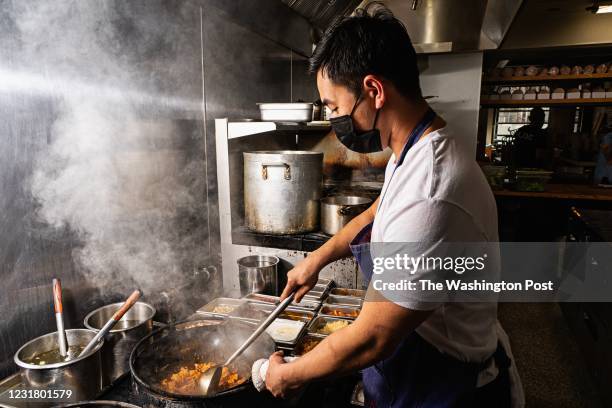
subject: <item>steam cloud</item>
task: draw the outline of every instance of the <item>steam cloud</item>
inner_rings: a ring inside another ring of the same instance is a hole
[[[32,193],[39,204],[38,216],[48,224],[59,229],[67,227],[78,234],[80,244],[73,252],[74,262],[88,281],[108,293],[116,292],[127,293],[136,285],[148,293],[185,285],[193,266],[206,261],[206,220],[205,167],[201,126],[201,103],[198,85],[180,79],[186,74],[175,60],[180,51],[172,41],[181,35],[178,20],[184,11],[177,4],[173,10],[166,10],[163,2],[147,1],[137,13],[130,9],[136,2],[114,2],[111,8],[106,1],[82,1],[66,2],[60,6],[54,1],[12,2],[18,17],[16,24],[21,36],[22,57],[30,61],[40,61],[40,70],[4,72],[0,87],[27,86],[28,90],[52,97],[56,118],[51,128],[48,149],[42,152],[30,181]],[[159,13],[166,13],[169,18],[160,20]]]

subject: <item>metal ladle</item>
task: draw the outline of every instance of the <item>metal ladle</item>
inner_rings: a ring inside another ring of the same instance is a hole
[[[212,395],[217,393],[223,367],[228,366],[250,346],[270,325],[286,308],[294,299],[295,292],[292,293],[277,306],[271,313],[244,342],[226,361],[223,365],[215,365],[204,372],[199,379],[199,385],[202,395]]]

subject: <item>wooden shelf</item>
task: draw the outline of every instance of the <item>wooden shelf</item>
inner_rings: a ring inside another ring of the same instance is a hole
[[[535,198],[546,198],[570,200],[605,201],[612,201],[612,188],[606,188],[589,185],[573,184],[547,184],[544,192],[524,192],[509,190],[493,190],[494,195],[498,197],[512,197]]]
[[[483,82],[490,84],[509,84],[514,83],[537,82],[548,83],[546,82],[565,81],[583,81],[603,79],[612,79],[612,71],[607,73],[602,74],[592,73],[594,74],[567,75],[545,76],[523,76],[507,78],[485,78]]]
[[[555,106],[564,105],[568,106],[589,105],[612,105],[612,98],[581,98],[579,99],[551,99],[529,100],[487,100],[481,99],[480,106],[503,106],[507,107],[518,106]]]

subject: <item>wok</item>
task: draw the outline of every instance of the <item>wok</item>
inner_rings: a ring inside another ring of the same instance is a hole
[[[255,360],[267,357],[274,352],[275,346],[273,339],[265,332],[232,364],[229,369],[236,370],[244,382],[225,389],[210,397],[197,394],[180,394],[170,391],[161,385],[161,381],[182,367],[191,366],[195,363],[211,362],[222,364],[249,336],[257,328],[253,324],[232,319],[226,320],[203,319],[194,321],[185,322],[159,329],[141,340],[135,347],[130,357],[130,368],[133,379],[134,390],[142,400],[155,400],[156,405],[171,406],[198,404],[213,399],[220,399],[254,389],[250,380],[251,366]]]

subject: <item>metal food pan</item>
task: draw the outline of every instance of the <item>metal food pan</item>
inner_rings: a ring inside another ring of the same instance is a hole
[[[316,284],[317,285],[321,285],[331,288],[335,287],[335,283],[332,279],[324,278],[319,278]]]
[[[267,304],[274,304],[272,305],[279,303],[280,299],[279,297],[275,296],[260,294],[256,293],[252,293],[242,298],[244,300],[260,303]]]
[[[313,113],[313,103],[258,103],[262,121],[277,121],[300,122],[308,122],[312,121]]]
[[[360,308],[352,306],[332,305],[328,305],[324,304],[320,310],[318,315],[337,317],[354,320],[360,313]]]
[[[304,323],[302,327],[296,336],[294,340],[290,341],[279,341],[275,339],[274,338],[270,333],[268,333],[274,340],[277,347],[292,348],[293,348],[304,334],[309,326],[306,322],[302,322],[300,323]],[[275,320],[275,322],[279,322],[280,317]],[[295,320],[290,322],[295,323]],[[282,319],[280,320],[284,320],[286,319]]]
[[[291,307],[289,307],[279,315],[280,318],[303,321],[307,326],[315,316],[314,312],[304,310]]]
[[[325,334],[320,332],[320,331],[326,324],[335,322],[339,321],[348,322],[348,324],[351,324],[353,320],[349,319],[332,317],[319,315],[312,321],[308,328],[308,334],[315,336],[324,337],[332,333]]]
[[[327,285],[319,284],[318,283],[310,290],[320,292],[325,292],[329,290],[328,286]]]
[[[232,318],[241,320],[254,322],[258,322],[265,318],[274,310],[275,306],[273,305],[266,304],[248,301],[246,301],[239,307],[229,314],[229,317]]]
[[[366,291],[358,289],[344,288],[337,287],[330,290],[330,295],[343,296],[357,297],[363,299],[364,299],[366,295]]]
[[[330,305],[334,305],[353,306],[361,308],[363,301],[362,299],[357,297],[345,296],[329,295],[325,300],[324,304]]]
[[[325,338],[321,336],[317,336],[309,334],[306,334],[300,338],[293,349],[291,351],[294,356],[300,356],[311,350],[305,350],[305,346],[307,346],[310,342],[314,342],[317,344],[321,342]]]
[[[325,296],[326,292],[324,291],[314,290],[314,289],[309,291],[304,295],[304,299],[309,300],[316,300],[320,302]]]
[[[201,314],[205,315],[226,317],[233,311],[245,303],[242,299],[225,298],[217,298],[207,304],[196,311],[197,314]],[[224,306],[234,308],[225,312],[218,309],[215,312],[215,308],[222,307]]]
[[[311,299],[302,299],[301,302],[297,303],[295,301],[290,304],[290,307],[296,309],[306,310],[307,311],[314,312],[318,311],[321,305],[321,303],[322,302]]]

